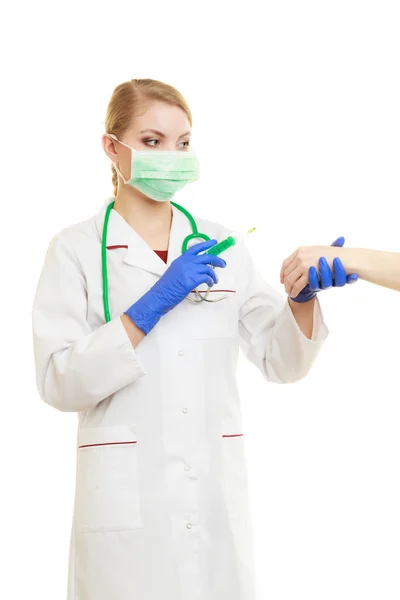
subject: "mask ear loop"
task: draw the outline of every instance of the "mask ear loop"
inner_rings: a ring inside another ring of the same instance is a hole
[[[118,139],[114,134],[108,134],[110,133],[106,134],[106,135],[119,143],[124,146],[128,148],[133,152],[134,149]],[[111,161],[113,166],[115,169],[117,173],[124,183],[125,184],[127,184],[128,180],[125,180],[125,179],[122,174],[117,165],[115,162]]]
[[[116,141],[122,145],[132,150],[134,150],[134,149],[125,143],[121,141],[113,134],[105,134],[110,137],[115,141]]]

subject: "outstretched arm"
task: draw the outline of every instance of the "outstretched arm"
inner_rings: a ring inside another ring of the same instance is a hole
[[[288,278],[293,287],[301,277],[308,278],[309,269],[313,266],[318,270],[320,257],[325,257],[332,270],[334,258],[339,258],[343,265],[347,275],[354,273],[361,279],[377,285],[400,291],[400,252],[389,252],[369,249],[349,248],[330,246],[305,246],[299,248],[283,262],[281,273],[281,282]]]
[[[344,249],[344,264],[347,271],[357,273],[359,277],[371,283],[395,290],[400,292],[400,252],[389,252],[367,249],[358,249],[348,248]]]

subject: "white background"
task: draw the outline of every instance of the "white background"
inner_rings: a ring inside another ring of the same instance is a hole
[[[343,234],[347,245],[399,251],[400,48],[398,2],[381,0],[242,2],[169,2],[159,4],[142,2],[26,2],[4,10],[1,20],[2,90],[1,98],[2,196],[2,407],[1,449],[2,481],[1,542],[4,552],[1,596],[8,599],[35,598],[54,600],[65,597],[69,535],[74,487],[76,415],[57,412],[40,401],[35,385],[30,318],[33,295],[49,240],[59,229],[94,215],[112,191],[109,165],[100,144],[106,107],[114,86],[133,77],[153,77],[174,85],[186,96],[194,115],[193,141],[201,160],[202,181],[187,187],[176,199],[196,214],[233,227],[258,225],[259,232],[251,243],[254,258],[266,279],[278,288],[281,261],[299,245],[328,244]],[[265,383],[253,366],[240,361],[239,381],[242,394],[260,594],[260,600],[400,599],[400,521],[399,350],[399,294],[363,283],[319,294],[331,335],[308,378],[295,385],[281,386]]]

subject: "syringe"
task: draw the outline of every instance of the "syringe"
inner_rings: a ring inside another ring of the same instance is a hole
[[[255,231],[256,227],[254,227],[249,230],[245,232],[233,232],[227,237],[223,240],[206,251],[205,254],[218,255],[229,248],[246,239],[248,235]]]

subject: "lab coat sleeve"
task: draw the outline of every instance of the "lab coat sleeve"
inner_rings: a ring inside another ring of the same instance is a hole
[[[32,313],[33,336],[37,386],[41,397],[45,402],[62,411],[85,411],[94,407],[101,401],[145,374],[145,370],[134,349],[120,318],[118,317],[92,331],[86,319],[87,311],[87,295],[85,277],[75,253],[63,238],[62,231],[50,243],[36,291]]]
[[[322,345],[328,334],[328,330],[324,322],[318,298],[315,303],[312,339],[308,339],[302,332],[293,315],[288,300],[266,283],[255,267],[249,251],[243,244],[239,254],[239,274],[237,287],[238,291],[240,345],[246,357],[259,368],[264,377],[269,381],[277,383],[291,383],[302,379],[309,371]]]

